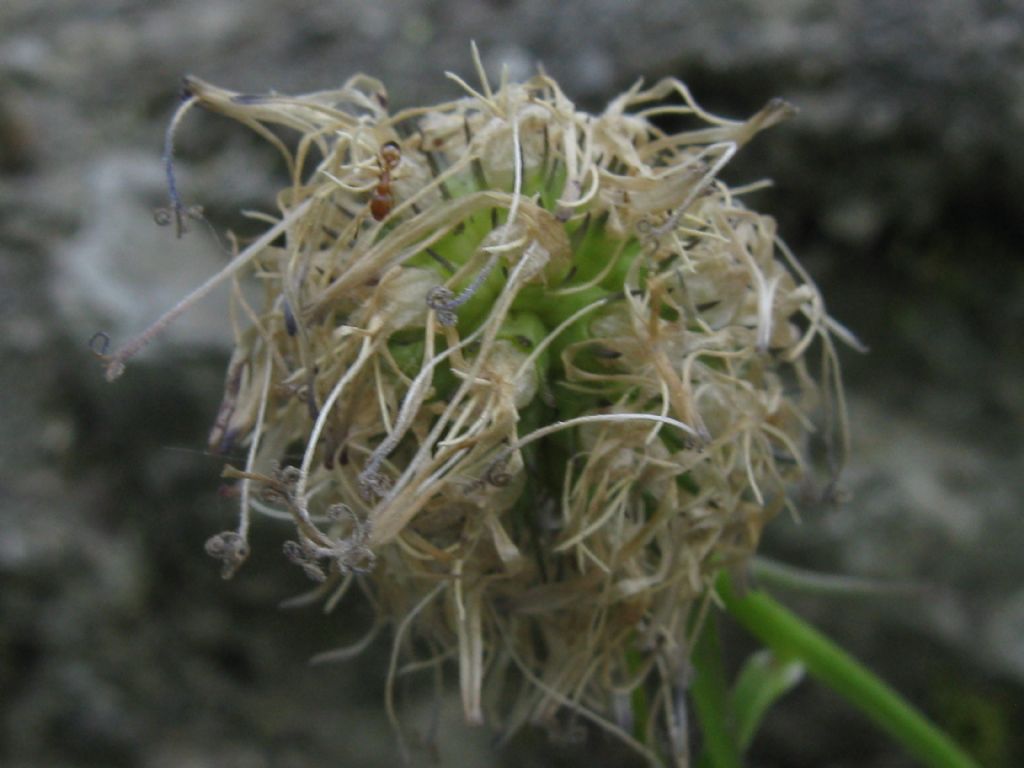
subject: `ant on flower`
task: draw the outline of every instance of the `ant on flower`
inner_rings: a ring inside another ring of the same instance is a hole
[[[381,147],[378,160],[380,171],[379,181],[371,196],[369,204],[371,214],[375,221],[381,221],[388,216],[394,203],[394,197],[392,186],[391,172],[398,166],[401,160],[401,149],[395,141],[389,141]]]

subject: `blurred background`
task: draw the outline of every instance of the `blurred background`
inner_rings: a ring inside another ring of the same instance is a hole
[[[280,555],[281,531],[257,528],[255,555],[234,580],[223,583],[202,542],[232,522],[235,504],[217,496],[222,459],[204,455],[205,436],[219,403],[228,348],[225,295],[212,296],[165,335],[115,385],[107,385],[87,343],[101,329],[117,343],[136,332],[224,262],[202,224],[181,240],[153,224],[152,209],[166,202],[159,152],[185,72],[238,91],[329,89],[359,70],[383,79],[396,108],[458,96],[447,69],[472,79],[469,40],[478,41],[488,70],[525,79],[541,62],[580,107],[595,111],[638,78],[680,77],[707,109],[740,119],[778,95],[801,107],[799,117],[757,138],[724,173],[731,184],[772,177],[776,186],[748,198],[749,204],[778,218],[783,235],[821,284],[832,312],[872,348],[868,355],[844,352],[855,447],[843,479],[850,501],[771,525],[765,550],[780,561],[834,572],[929,585],[924,594],[853,599],[776,593],[890,680],[990,766],[1024,765],[1024,438],[1024,238],[1024,3],[990,0],[740,1],[350,0],[165,0],[5,0],[0,6],[0,766],[389,767],[399,760],[381,705],[387,641],[356,663],[311,668],[309,656],[359,637],[369,619],[356,600],[325,617],[318,608],[283,612],[276,605],[309,585]],[[197,110],[179,132],[179,182],[187,204],[201,204],[216,230],[253,231],[237,211],[269,207],[283,176],[275,155],[242,127]],[[807,681],[771,712],[750,758],[758,766],[909,766],[909,759],[827,691]],[[497,746],[488,732],[462,726],[456,701],[441,708],[440,765],[635,765],[636,761],[593,733],[581,744],[551,744],[542,732]],[[402,697],[404,715],[421,729],[430,723],[432,700],[413,689]],[[738,630],[727,635],[738,655],[750,648]]]

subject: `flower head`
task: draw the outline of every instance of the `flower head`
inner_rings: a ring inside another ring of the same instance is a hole
[[[790,503],[790,490],[808,472],[807,439],[821,404],[842,411],[829,319],[819,292],[779,239],[773,219],[749,210],[718,174],[745,142],[792,111],[778,100],[742,123],[711,116],[674,79],[629,89],[597,116],[579,112],[551,78],[540,74],[527,82],[463,87],[466,95],[445,104],[390,113],[381,83],[359,75],[335,91],[298,96],[238,94],[189,78],[188,101],[253,128],[280,151],[291,175],[267,233],[236,256],[224,275],[252,272],[264,291],[261,307],[234,292],[241,318],[224,401],[210,442],[219,446],[227,435],[249,450],[245,469],[228,471],[241,483],[242,514],[224,573],[241,564],[252,511],[291,519],[296,532],[285,553],[330,594],[359,578],[394,635],[394,663],[415,651],[456,658],[465,716],[510,730],[572,709],[644,748],[609,718],[616,697],[639,685],[671,685],[715,572],[751,557],[765,523]],[[825,356],[820,387],[810,372],[805,353],[816,339]],[[672,134],[651,121],[661,114],[695,124]],[[115,376],[134,347],[109,358]],[[297,448],[302,462],[284,466]],[[223,534],[214,548],[224,558]]]

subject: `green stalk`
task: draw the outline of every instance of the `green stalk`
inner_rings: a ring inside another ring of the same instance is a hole
[[[849,701],[895,739],[924,764],[936,768],[977,768],[977,763],[912,705],[865,667],[823,635],[762,592],[750,591],[740,598],[727,574],[722,572],[717,579],[716,590],[729,612],[739,623],[782,657],[800,660],[810,673]]]
[[[741,761],[736,736],[715,616],[710,614],[704,621],[691,659],[695,673],[690,689],[695,712],[700,725],[703,739],[703,752],[698,763],[699,768],[739,768]]]
[[[650,714],[648,696],[643,681],[632,690],[630,697],[630,703],[633,720],[633,736],[642,743],[646,742]],[[626,665],[630,673],[634,675],[643,663],[642,653],[632,646],[626,652]]]

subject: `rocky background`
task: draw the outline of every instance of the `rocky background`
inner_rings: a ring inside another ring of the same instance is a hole
[[[856,447],[844,479],[851,501],[774,525],[766,549],[779,560],[832,571],[928,585],[912,597],[782,597],[871,664],[967,744],[986,766],[1024,765],[1020,720],[1024,707],[1024,385],[1024,268],[1020,253],[1024,223],[1024,3],[990,0],[741,1],[353,0],[166,0],[5,0],[0,6],[0,765],[11,766],[277,767],[395,765],[398,757],[380,700],[386,643],[355,664],[310,668],[309,655],[357,637],[369,618],[354,604],[325,617],[315,608],[285,613],[275,604],[307,587],[300,573],[284,564],[274,531],[261,533],[253,559],[234,581],[223,583],[201,544],[230,521],[234,506],[216,495],[221,461],[201,452],[220,394],[227,342],[224,295],[207,299],[110,387],[86,344],[96,329],[124,340],[216,268],[223,257],[201,225],[182,241],[152,223],[152,209],[165,200],[159,150],[184,72],[242,91],[305,91],[331,87],[360,69],[384,79],[397,106],[454,96],[446,68],[470,77],[469,39],[477,39],[488,67],[526,77],[540,60],[581,106],[594,109],[639,77],[679,76],[711,110],[745,117],[775,95],[801,106],[800,117],[759,138],[726,172],[731,182],[776,179],[750,203],[777,216],[783,233],[821,283],[833,312],[872,347],[869,355],[845,355]],[[196,112],[179,135],[180,180],[187,202],[202,204],[216,229],[246,227],[237,210],[268,206],[281,174],[274,157],[242,128]],[[751,758],[759,766],[904,766],[912,763],[828,692],[807,682],[771,713]],[[592,734],[583,745],[552,745],[536,733],[505,746],[461,725],[454,701],[441,707],[440,765],[631,765],[634,761]],[[403,699],[407,717],[429,726],[434,702],[413,689]]]

